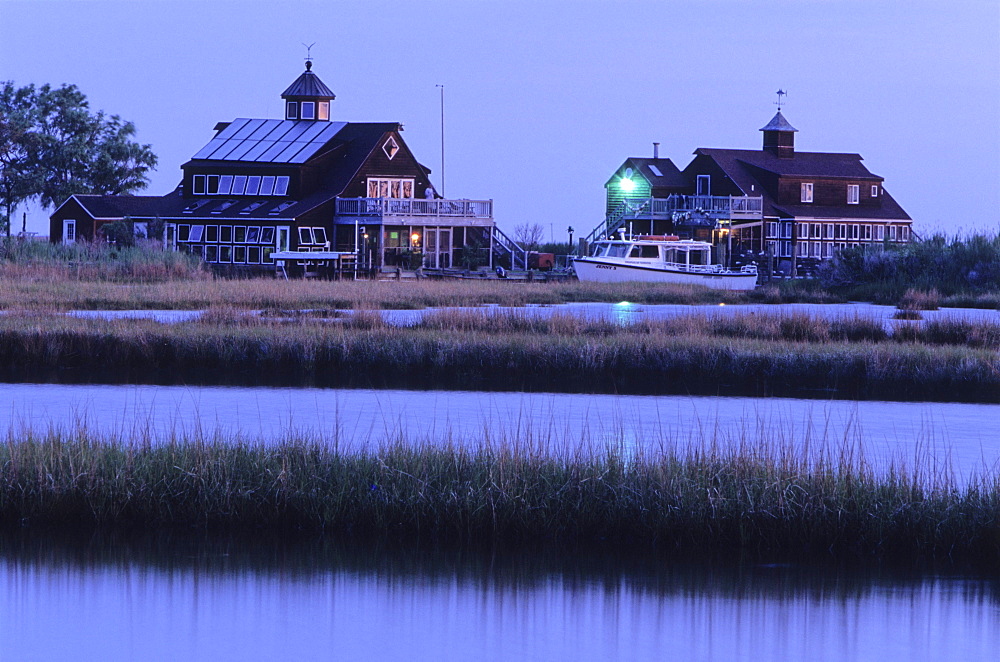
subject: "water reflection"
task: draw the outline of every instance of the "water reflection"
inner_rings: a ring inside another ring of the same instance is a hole
[[[863,402],[741,397],[651,396],[499,392],[348,389],[2,384],[0,392],[0,430],[57,428],[72,430],[82,425],[94,432],[130,439],[167,436],[173,433],[228,437],[237,436],[268,442],[299,434],[347,449],[373,445],[387,439],[403,439],[416,443],[459,443],[483,441],[518,444],[532,440],[552,452],[574,452],[614,445],[627,452],[713,443],[728,447],[735,444],[854,445],[878,466],[893,461],[911,466],[920,461],[926,469],[967,476],[976,471],[995,471],[1000,460],[1000,437],[996,433],[996,405],[952,403]]]
[[[269,659],[544,660],[682,659],[687,660],[993,660],[1000,644],[1000,597],[996,581],[882,571],[862,574],[824,568],[703,566],[664,559],[563,558],[557,553],[479,553],[457,550],[357,546],[349,541],[281,543],[244,540],[175,540],[162,536],[150,539],[66,541],[21,536],[0,542],[0,647],[6,659],[264,660]]]

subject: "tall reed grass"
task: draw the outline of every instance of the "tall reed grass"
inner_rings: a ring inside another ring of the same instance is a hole
[[[238,440],[220,444],[196,438],[124,443],[78,434],[25,432],[8,438],[0,448],[0,520],[7,526],[30,527],[45,525],[141,531],[169,527],[255,531],[264,537],[288,531],[324,532],[339,537],[387,536],[410,541],[436,541],[499,547],[541,543],[698,554],[737,553],[755,558],[800,557],[957,561],[995,568],[1000,559],[1000,483],[995,475],[983,475],[960,488],[946,475],[920,467],[874,471],[854,449],[800,446],[666,449],[636,454],[614,446],[571,455],[550,455],[529,443],[432,446],[391,443],[350,455],[305,439],[270,447]]]
[[[102,242],[64,244],[8,239],[0,242],[0,281],[9,281],[8,287],[17,288],[16,284],[30,284],[36,290],[42,283],[61,291],[60,285],[72,283],[78,288],[81,282],[128,284],[156,283],[180,280],[202,280],[210,278],[210,273],[199,259],[179,252],[162,250],[157,242],[143,241],[134,246],[118,248]]]
[[[287,320],[263,318],[230,309],[216,309],[202,322],[167,325],[143,320],[87,320],[42,314],[0,315],[0,380],[225,384],[254,384],[592,392],[781,395],[825,394],[848,397],[996,402],[1000,399],[1000,327],[943,320],[918,327],[901,323],[891,333],[868,319],[825,320],[801,315],[782,316],[690,317],[619,326],[608,321],[557,315],[547,319],[516,312],[447,311],[431,314],[415,327],[399,328],[388,325],[377,312],[367,312],[330,323],[295,317]]]

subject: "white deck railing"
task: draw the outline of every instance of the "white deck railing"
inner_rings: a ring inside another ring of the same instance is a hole
[[[336,198],[336,215],[341,216],[378,217],[437,217],[487,219],[493,219],[492,200],[439,199],[361,198]]]

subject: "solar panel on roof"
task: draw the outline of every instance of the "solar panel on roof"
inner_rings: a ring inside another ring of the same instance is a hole
[[[194,155],[195,159],[281,163],[303,163],[315,154],[347,124],[343,122],[321,122],[286,120],[257,120],[237,119]]]

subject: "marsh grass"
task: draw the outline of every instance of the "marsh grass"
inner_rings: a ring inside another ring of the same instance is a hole
[[[994,474],[982,474],[960,488],[948,472],[930,466],[893,464],[880,472],[871,468],[860,449],[852,445],[830,446],[824,443],[718,446],[711,444],[640,451],[613,444],[574,453],[554,454],[531,440],[430,445],[390,439],[365,451],[347,453],[308,439],[292,439],[274,447],[238,439],[170,438],[124,442],[79,432],[38,434],[24,431],[10,435],[0,449],[0,518],[7,526],[68,526],[140,530],[172,527],[256,531],[265,536],[290,531],[324,532],[337,537],[389,536],[410,541],[429,540],[498,547],[539,543],[700,554],[738,553],[752,557],[842,557],[907,561],[943,559],[989,566],[1000,561],[1000,484]]]
[[[280,316],[291,311],[316,311],[360,308],[405,310],[438,307],[479,306],[493,304],[509,307],[585,302],[617,303],[623,301],[644,304],[684,304],[824,302],[843,301],[793,283],[748,293],[715,291],[702,287],[675,285],[582,283],[578,282],[544,283],[492,281],[427,281],[407,282],[280,280],[265,277],[243,280],[212,279],[208,273],[196,272],[194,276],[170,279],[167,275],[129,278],[86,278],[64,265],[34,266],[0,261],[0,310],[38,306],[55,310],[83,309],[100,310],[197,310],[225,306],[250,310],[264,310]],[[183,259],[161,251],[150,255],[158,258]]]
[[[317,321],[309,317],[267,318],[230,308],[211,309],[198,321],[166,325],[146,320],[79,319],[30,311],[0,316],[0,378],[11,381],[343,386],[665,394],[669,393],[771,395],[835,394],[846,397],[996,402],[1000,391],[1000,326],[942,319],[922,326],[901,324],[888,330],[860,317],[830,320],[802,315],[692,316],[619,325],[609,321],[565,315],[537,316],[529,310],[488,312],[473,310],[432,312],[412,328],[389,326],[377,310],[364,310],[343,319]]]

